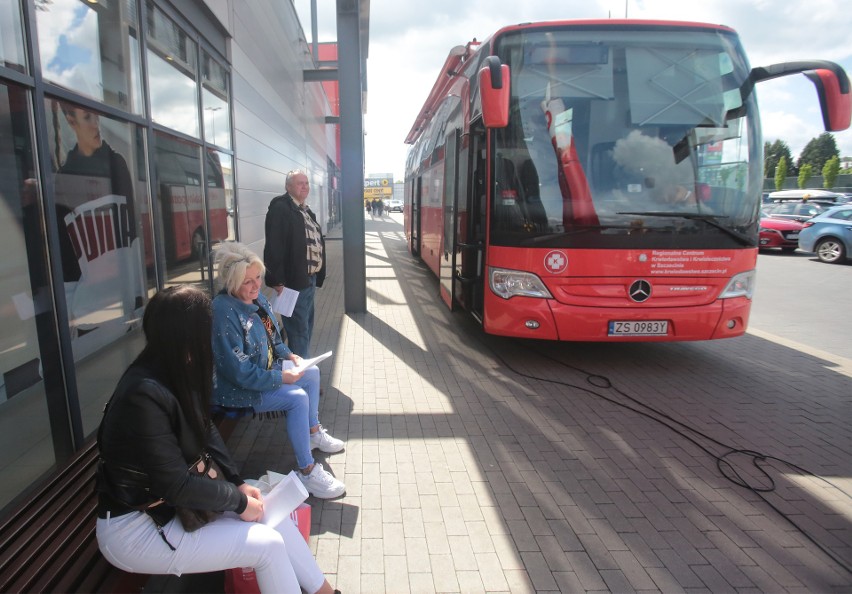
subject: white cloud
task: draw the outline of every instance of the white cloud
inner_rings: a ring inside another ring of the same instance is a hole
[[[624,18],[626,8],[629,18],[697,21],[729,26],[738,32],[752,66],[795,60],[828,59],[839,63],[848,71],[852,70],[852,11],[845,10],[834,0],[810,0],[806,2],[779,2],[775,0],[715,0],[711,2],[691,2],[687,0],[599,0],[591,2],[555,2],[551,0],[469,0],[433,0],[424,3],[411,0],[370,0],[370,46],[368,63],[368,107],[365,142],[367,171],[391,171],[401,179],[407,147],[403,142],[450,49],[476,38],[483,40],[505,25],[531,21],[588,18]],[[809,140],[824,132],[813,84],[802,75],[762,83],[757,89],[765,140],[783,139],[795,156]],[[336,39],[335,3],[328,0],[317,0],[320,41]],[[852,131],[834,133],[841,155],[852,155]],[[310,0],[294,0],[307,33],[310,37]]]

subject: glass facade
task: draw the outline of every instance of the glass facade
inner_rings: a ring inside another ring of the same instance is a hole
[[[150,287],[154,286],[154,248],[149,220],[150,210],[142,131],[137,127],[62,100],[46,99],[45,117],[49,127],[49,142],[63,276],[61,285],[65,296],[69,331],[77,375],[85,432],[93,430],[99,421],[100,406],[109,396],[124,367],[87,364],[93,356],[102,363],[100,352],[108,352],[111,359],[122,352],[121,361],[129,361],[139,349],[141,320]]]
[[[202,91],[202,101],[204,113],[204,136],[209,143],[217,145],[226,149],[230,149],[230,114],[228,92],[228,72],[223,66],[211,58],[207,52],[202,52],[202,78],[203,82]],[[217,136],[217,126],[219,131]]]
[[[26,65],[22,28],[21,9],[19,0],[0,0],[0,13],[4,14],[0,22],[0,64],[8,68],[23,72]]]
[[[148,33],[147,54],[152,115],[154,122],[194,137],[199,137],[198,108],[197,60],[197,46],[178,25],[150,1],[146,3],[148,8]]]
[[[236,238],[229,65],[170,4],[135,0],[0,0],[0,167],[0,247],[5,255],[0,266],[0,453],[0,509],[4,508],[38,479],[82,446],[98,427],[103,407],[120,375],[144,345],[140,322],[147,302],[158,289],[173,283],[194,283],[211,291],[210,255],[217,242]],[[37,53],[28,56],[25,40],[32,39]]]
[[[72,90],[111,106],[134,113],[142,113],[139,56],[139,38],[136,1],[132,0],[122,1],[97,0],[93,2],[74,0],[51,0],[51,2],[38,2],[36,11],[41,69],[44,80]]]
[[[40,336],[48,343],[51,338],[46,330],[54,323],[54,314],[46,246],[45,216],[34,156],[29,92],[16,86],[0,84],[0,232],[0,241],[4,254],[0,264],[0,323],[3,327],[0,339],[0,505],[5,504],[36,479],[55,462],[43,375],[50,362],[46,361],[40,346]]]

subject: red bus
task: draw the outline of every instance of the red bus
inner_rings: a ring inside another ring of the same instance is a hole
[[[491,335],[574,341],[677,341],[725,338],[743,334],[748,323],[758,250],[759,208],[763,179],[763,144],[754,85],[762,80],[803,72],[816,86],[827,131],[847,129],[850,119],[849,80],[840,66],[826,61],[795,62],[751,69],[736,33],[728,27],[699,23],[627,20],[587,20],[523,24],[503,28],[486,41],[453,48],[405,141],[412,145],[406,163],[405,228],[409,249],[439,277],[441,297],[449,307],[467,309]]]
[[[196,145],[165,135],[158,135],[156,157],[159,188],[158,196],[163,218],[167,262],[175,263],[190,259],[206,259],[208,242],[203,197],[205,186],[210,219],[209,240],[210,246],[229,237],[228,214],[223,171],[217,152],[213,150],[203,151]],[[199,154],[204,156],[205,162],[201,163]],[[202,179],[202,164],[206,180]]]

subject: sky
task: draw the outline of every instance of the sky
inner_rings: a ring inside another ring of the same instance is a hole
[[[451,48],[476,39],[482,41],[504,26],[523,22],[585,18],[624,18],[682,20],[720,24],[736,29],[752,67],[797,60],[832,60],[852,74],[852,11],[842,9],[837,0],[721,0],[695,2],[688,0],[483,0],[429,0],[370,0],[369,54],[367,61],[368,88],[365,121],[365,174],[391,173],[395,180],[403,180],[408,145],[403,143]],[[824,131],[818,99],[812,83],[801,74],[763,82],[756,88],[764,141],[784,140],[795,159],[807,143]],[[317,0],[318,41],[336,41],[335,0]],[[311,41],[310,0],[293,0],[307,37]],[[833,132],[841,156],[852,156],[852,131]]]

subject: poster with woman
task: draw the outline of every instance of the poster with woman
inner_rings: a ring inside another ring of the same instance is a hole
[[[55,192],[57,207],[63,214],[61,233],[68,238],[60,243],[73,251],[73,255],[63,254],[63,260],[74,257],[79,267],[79,276],[64,279],[75,356],[78,360],[138,326],[145,301],[145,273],[133,179],[125,157],[111,146],[102,136],[101,119],[98,114],[68,103],[52,101],[56,163]],[[130,147],[129,134],[115,134],[116,140]],[[128,132],[128,126],[116,123],[116,132]]]

